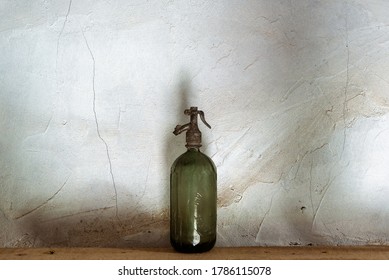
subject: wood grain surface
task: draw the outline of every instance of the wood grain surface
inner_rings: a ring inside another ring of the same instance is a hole
[[[271,260],[350,260],[362,259],[369,260],[389,259],[389,247],[383,246],[363,246],[359,247],[242,247],[214,248],[209,252],[198,254],[184,254],[178,253],[170,248],[75,248],[0,248],[0,260],[96,260],[116,260],[120,259],[127,260],[206,260],[216,259],[239,260],[245,259],[250,260],[256,259]]]

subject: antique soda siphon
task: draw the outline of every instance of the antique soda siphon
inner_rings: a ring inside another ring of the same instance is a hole
[[[200,152],[201,142],[201,133],[198,127],[197,118],[198,114],[205,125],[211,128],[209,124],[205,121],[204,113],[195,107],[192,107],[184,111],[184,114],[190,116],[190,123],[183,125],[177,125],[173,133],[176,135],[186,131],[186,145],[187,151],[176,159],[171,168],[170,179],[170,240],[174,249],[180,252],[190,253],[203,252],[212,249],[216,241],[217,203],[217,173],[216,168],[212,160],[206,155]]]

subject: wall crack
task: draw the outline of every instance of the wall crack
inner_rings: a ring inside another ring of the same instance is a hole
[[[256,242],[260,241],[259,240],[259,236],[264,222],[271,210],[272,209],[274,197],[278,194],[281,189],[280,187],[272,196],[271,199],[269,207],[265,213],[259,225],[256,237]]]
[[[113,191],[114,189],[115,211],[115,215],[119,222],[120,220],[119,216],[118,201],[118,195],[117,190],[114,173],[113,172],[112,164],[109,147],[106,141],[101,135],[96,108],[96,92],[95,87],[96,67],[96,63],[95,58],[87,40],[84,32],[82,29],[82,34],[87,48],[92,60],[92,70],[93,68],[92,75],[92,81],[93,101],[93,105],[92,103],[94,118],[95,120],[96,130],[98,137],[104,145],[105,147],[108,162],[109,166],[109,171],[112,183]]]
[[[70,13],[72,2],[72,0],[70,0],[69,3],[67,12],[60,32],[57,41],[56,58],[56,70],[57,68],[58,60],[59,46],[60,40],[64,31],[66,24],[68,20],[68,17]]]
[[[344,94],[343,109],[342,116],[343,114],[343,123],[344,127],[343,134],[343,139],[342,150],[340,158],[342,158],[344,152],[347,135],[346,115],[348,110],[347,101],[348,103],[348,99],[349,79],[350,79],[349,75],[350,61],[349,41],[349,37],[348,16],[348,7],[346,7],[345,29],[346,43],[346,52],[347,56],[346,61],[346,77]]]
[[[62,185],[52,196],[42,203],[36,207],[21,215],[15,218],[15,220],[17,220],[26,216],[36,211],[44,206],[49,202],[54,199],[57,194],[61,191],[68,181],[68,179],[71,177],[69,176]]]

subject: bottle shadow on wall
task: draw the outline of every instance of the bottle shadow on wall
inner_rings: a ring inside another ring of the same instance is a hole
[[[174,111],[171,113],[175,120],[175,123],[169,123],[167,129],[167,136],[165,139],[165,166],[168,172],[166,173],[168,177],[170,173],[170,168],[174,161],[185,149],[185,137],[178,137],[173,134],[174,129],[176,125],[181,124],[187,122],[187,118],[184,114],[185,109],[188,109],[191,105],[189,100],[191,93],[191,89],[187,74],[184,73],[179,79],[178,85],[174,91],[170,100],[177,100],[176,104],[172,107]],[[169,178],[166,179],[169,181]]]

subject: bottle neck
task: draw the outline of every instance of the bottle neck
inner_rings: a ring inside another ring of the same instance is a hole
[[[187,151],[190,152],[200,152],[200,147],[187,147]]]
[[[186,147],[189,148],[197,148],[201,147],[201,133],[199,129],[198,128],[197,123],[192,124],[186,133]]]

